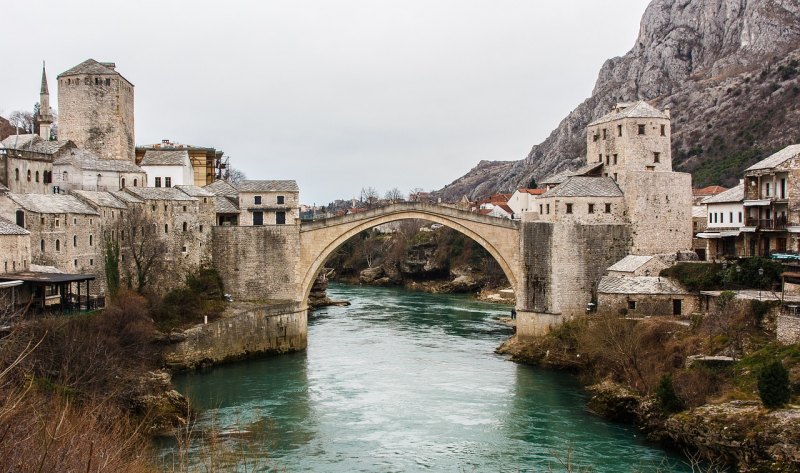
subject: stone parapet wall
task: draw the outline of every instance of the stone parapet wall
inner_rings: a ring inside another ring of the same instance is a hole
[[[776,319],[776,335],[779,342],[786,344],[800,343],[800,317],[793,316],[779,315]]]
[[[244,310],[240,313],[189,329],[179,334],[174,334],[170,336],[174,342],[167,345],[163,351],[163,358],[167,366],[176,370],[194,369],[200,366],[208,366],[260,355],[285,353],[303,350],[307,347],[307,311],[300,308],[298,304],[286,302]]]

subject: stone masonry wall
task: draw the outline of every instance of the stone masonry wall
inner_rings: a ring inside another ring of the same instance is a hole
[[[630,253],[637,255],[648,255],[689,250],[692,246],[692,225],[691,208],[692,204],[691,175],[683,173],[637,171],[628,173],[628,184],[625,190],[625,197],[631,229],[631,244]]]
[[[789,344],[800,343],[800,317],[779,315],[776,321],[777,322],[776,333],[778,341],[785,344]]]
[[[106,159],[113,159],[135,161],[134,119],[134,86],[119,74],[91,75],[81,75],[59,76],[58,83],[59,139],[71,140],[80,147],[85,148]],[[111,82],[106,86],[106,78]]]
[[[0,235],[0,273],[9,273],[19,271],[27,270],[31,261],[30,246],[30,239],[29,235]]]
[[[195,326],[178,335],[171,336],[177,341],[169,345],[163,350],[163,357],[167,365],[174,369],[193,369],[202,365],[213,365],[221,363],[264,354],[276,354],[302,350],[307,347],[307,312],[294,303],[283,303],[247,310],[230,317],[226,317],[204,325]]]
[[[604,294],[602,293],[598,295],[598,310],[605,311],[615,314],[625,314],[630,317],[635,316],[673,316],[673,300],[677,299],[681,300],[681,316],[687,316],[699,311],[699,301],[696,295],[685,294],[681,295],[623,294]],[[629,308],[629,301],[635,301],[635,309]]]
[[[299,286],[294,272],[299,260],[300,232],[300,225],[266,225],[262,226],[213,226],[213,264],[225,282],[226,291],[233,295],[234,299],[256,301],[268,299],[295,300],[301,297]]]

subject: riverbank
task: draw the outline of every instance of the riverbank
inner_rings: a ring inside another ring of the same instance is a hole
[[[796,403],[800,368],[800,347],[784,346],[770,340],[769,333],[752,323],[737,326],[735,314],[749,319],[749,315],[729,307],[731,318],[723,325],[719,319],[707,318],[689,324],[680,320],[649,318],[633,320],[603,315],[571,321],[544,336],[523,340],[512,337],[496,350],[516,362],[575,374],[590,394],[588,405],[592,412],[608,420],[633,424],[649,439],[669,447],[694,452],[696,458],[717,465],[725,465],[742,472],[757,471],[786,472],[800,471],[800,407],[791,403],[779,409],[766,409],[759,400],[756,378],[765,365],[777,359],[789,370]],[[735,357],[698,357],[694,354],[735,354]],[[665,393],[672,393],[674,402],[669,404]],[[726,337],[721,337],[720,331],[729,331]]]

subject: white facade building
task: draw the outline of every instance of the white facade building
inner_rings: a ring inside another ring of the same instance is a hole
[[[179,185],[194,185],[194,173],[189,154],[187,150],[172,150],[168,151],[156,150],[147,150],[140,164],[141,168],[147,173],[147,187],[171,187]]]

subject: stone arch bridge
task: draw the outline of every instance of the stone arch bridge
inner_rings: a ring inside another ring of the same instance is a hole
[[[584,225],[533,220],[516,221],[486,216],[449,207],[422,203],[399,203],[349,215],[293,225],[239,226],[214,226],[213,262],[226,284],[226,289],[238,300],[290,304],[305,317],[307,310],[307,299],[313,282],[329,256],[346,241],[361,232],[382,224],[405,219],[423,219],[449,227],[476,241],[496,259],[515,291],[518,335],[523,336],[541,333],[569,318],[584,313],[587,305],[593,298],[596,285],[606,268],[626,255],[627,246],[627,227],[623,225]]]

